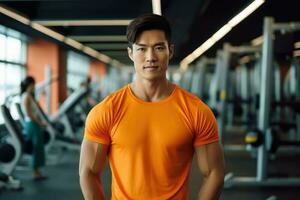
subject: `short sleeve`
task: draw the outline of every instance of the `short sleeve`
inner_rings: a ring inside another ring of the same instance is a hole
[[[100,102],[102,103],[96,105],[89,113],[86,120],[85,124],[84,137],[89,140],[99,143],[104,144],[109,144],[111,143],[110,132],[112,125],[113,114],[112,111],[111,107],[104,99],[104,102]]]
[[[205,105],[200,105],[197,110],[197,114],[195,122],[195,133],[194,146],[198,146],[211,143],[218,141],[219,141],[218,128],[217,122],[215,117],[213,113],[210,108],[207,105],[203,104]]]

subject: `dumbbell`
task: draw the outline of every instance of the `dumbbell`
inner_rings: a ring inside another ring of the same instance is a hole
[[[244,139],[246,143],[247,144],[248,144],[254,147],[259,147],[262,143],[263,145],[264,139],[263,133],[260,130],[256,129],[251,129],[253,130],[248,131]]]
[[[300,146],[300,141],[293,141],[280,139],[282,138],[279,136],[285,133],[280,130],[281,129],[272,128],[268,128],[266,132],[266,149],[271,153],[276,153],[279,147],[282,146]]]
[[[280,145],[281,144],[279,136],[278,130],[277,130],[273,128],[268,128],[266,131],[266,133],[265,138],[262,132],[263,131],[261,131],[255,128],[247,132],[245,139],[246,144],[248,144],[254,147],[258,147],[264,143],[265,143],[266,147],[266,150],[271,153],[275,153]]]

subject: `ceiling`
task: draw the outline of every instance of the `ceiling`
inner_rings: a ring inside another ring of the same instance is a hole
[[[162,14],[166,16],[170,21],[173,31],[172,36],[172,40],[175,45],[175,55],[171,62],[173,64],[177,64],[190,53],[206,40],[221,27],[244,8],[252,2],[251,0],[166,0],[161,0]],[[0,0],[0,4],[13,10],[33,21],[54,20],[85,20],[124,19],[129,20],[134,18],[139,15],[152,12],[152,4],[151,0],[66,0],[38,0],[34,1],[18,0]],[[221,48],[224,41],[229,42],[235,45],[241,45],[249,42],[262,34],[263,16],[273,16],[276,21],[284,22],[293,21],[300,21],[299,8],[297,1],[293,0],[287,0],[283,1],[277,0],[267,0],[260,8],[234,28],[222,39],[204,54],[210,56],[214,56],[217,49]],[[127,56],[126,47],[127,43],[125,39],[126,26],[51,26],[48,27],[60,33],[113,58],[127,65],[131,63]],[[43,36],[36,31],[1,14],[0,15],[0,24],[16,29],[32,37]],[[100,36],[103,38],[92,37],[88,38],[85,36]],[[294,40],[300,39],[295,36]]]

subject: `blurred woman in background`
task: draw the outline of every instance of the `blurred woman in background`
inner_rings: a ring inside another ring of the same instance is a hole
[[[42,128],[46,126],[46,125],[43,121],[39,119],[36,108],[34,102],[34,95],[35,81],[33,77],[27,76],[21,83],[21,105],[23,113],[24,113],[25,119],[24,133],[27,140],[31,140],[32,144],[32,156],[33,178],[35,180],[43,180],[47,177],[41,174],[40,167],[45,166],[45,155],[44,134]]]

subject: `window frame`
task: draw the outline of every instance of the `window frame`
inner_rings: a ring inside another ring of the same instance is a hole
[[[26,76],[27,70],[27,50],[28,38],[23,34],[15,30],[9,28],[2,25],[0,25],[2,29],[0,29],[0,35],[3,35],[5,39],[4,56],[4,58],[1,58],[0,61],[1,65],[4,66],[4,70],[5,74],[4,77],[8,77],[10,76],[6,74],[6,71],[9,64],[10,66],[8,67],[16,67],[16,68],[20,73],[21,79],[22,79]],[[6,58],[8,58],[7,53],[7,44],[8,38],[18,39],[21,43],[20,50],[20,54],[19,58],[15,61],[11,61]],[[18,89],[16,87],[16,92],[13,88],[13,90],[8,90],[5,88],[8,82],[7,83],[7,78],[5,78],[3,88],[5,89],[0,93],[4,94],[3,102],[0,102],[1,104],[6,103],[8,96],[13,96],[16,94],[14,93],[19,93]],[[0,125],[4,123],[2,116],[0,118]],[[14,115],[14,119],[18,119],[18,117],[16,114],[12,114]],[[13,105],[8,105],[11,106]]]

